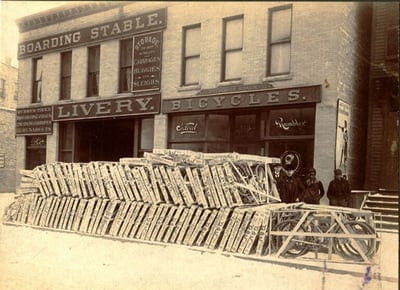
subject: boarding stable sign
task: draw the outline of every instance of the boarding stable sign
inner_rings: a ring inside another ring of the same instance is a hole
[[[57,34],[38,39],[28,41],[18,44],[18,59],[21,59],[38,55],[40,55],[46,52],[86,45],[94,42],[98,42],[118,38],[124,37],[129,35],[143,33],[166,28],[167,20],[167,8],[163,8],[154,11],[115,21],[100,24],[72,31]]]
[[[224,93],[216,95],[196,96],[197,97],[188,98],[168,99],[163,101],[163,113],[174,113],[194,111],[229,109],[283,105],[313,103],[321,101],[321,88],[320,84],[315,86],[299,87],[294,88],[274,89],[252,91],[246,92]]]

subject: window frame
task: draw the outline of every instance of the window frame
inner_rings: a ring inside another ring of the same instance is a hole
[[[61,68],[60,77],[60,92],[59,99],[62,100],[67,100],[71,99],[71,86],[72,66],[72,51],[65,51],[60,54],[61,60],[61,65],[60,70]],[[68,93],[64,96],[65,91],[64,90],[64,84],[65,80],[69,82],[69,88]],[[69,66],[69,74],[64,75],[64,68],[65,64]],[[69,62],[66,62],[65,57],[66,55],[70,55]]]
[[[133,51],[134,39],[135,38],[131,37],[130,38],[122,39],[119,42],[119,71],[118,88],[118,92],[121,93],[128,93],[133,91]],[[123,65],[122,52],[123,45],[122,44],[127,42],[130,41],[131,43],[131,61],[130,65]],[[122,89],[122,82],[124,76],[125,78],[125,73],[122,73],[123,71],[130,70],[131,75],[127,90]]]
[[[290,4],[280,6],[271,8],[268,9],[268,31],[267,38],[268,36],[267,45],[267,77],[281,76],[290,74],[291,70],[291,56],[292,38],[293,16],[293,6],[294,5]],[[273,29],[272,24],[272,16],[274,12],[285,10],[290,10],[290,36],[286,39],[274,42],[271,41],[272,33]],[[290,49],[288,57],[289,59],[289,68],[287,72],[277,73],[271,73],[271,69],[272,61],[271,57],[272,51],[272,46],[277,45],[286,44],[290,44]]]
[[[31,103],[41,103],[42,99],[42,87],[43,67],[43,59],[42,57],[32,58],[33,63],[32,68],[32,90]],[[37,69],[38,65],[38,61],[42,62],[41,63],[41,72],[40,79],[37,78],[38,71]],[[38,95],[38,90],[37,90],[39,83],[41,87],[40,93]]]
[[[182,27],[182,60],[181,65],[182,63],[181,72],[181,86],[199,85],[200,81],[198,78],[197,82],[190,83],[186,82],[187,62],[189,60],[196,59],[197,57],[200,61],[201,54],[199,48],[199,53],[197,54],[189,55],[189,57],[186,53],[187,43],[187,31],[191,30],[192,29],[200,29],[200,34],[201,32],[201,23],[197,23],[197,24],[190,25]]]
[[[58,139],[59,145],[58,160],[62,162],[74,162],[75,160],[75,122],[60,122],[59,127],[59,141]],[[66,139],[67,132],[68,126],[71,126],[72,135],[71,146],[70,148],[67,148],[65,139]],[[70,161],[63,157],[66,153],[70,153],[71,155],[71,159]]]
[[[38,150],[44,150],[44,161],[43,159],[41,164],[45,164],[46,163],[47,155],[46,157],[47,151],[47,135],[29,135],[25,136],[25,169],[32,169],[36,166],[32,166],[31,161],[31,156],[33,155],[37,156],[38,154],[33,151]],[[35,146],[30,145],[30,140],[31,138],[35,138],[44,139],[44,144],[39,144]]]
[[[236,52],[241,51],[243,54],[244,32],[244,16],[245,15],[241,14],[240,15],[230,16],[232,17],[223,18],[222,42],[221,65],[221,82],[237,81],[242,79],[242,76],[235,78],[227,79],[226,76],[226,57],[228,53]],[[227,23],[230,21],[238,20],[239,19],[243,20],[242,21],[242,32],[241,47],[239,48],[228,49],[226,48],[227,36]]]
[[[96,45],[88,47],[88,54],[87,81],[87,97],[94,97],[99,96],[100,80],[100,72],[101,46],[99,45]],[[91,50],[96,50],[94,49],[98,49],[99,53],[98,52],[98,57],[96,70],[92,71],[91,66],[91,59],[90,54],[91,56]],[[92,80],[93,80],[93,76],[95,77],[96,83],[97,92],[93,92],[91,91],[93,86],[90,85]]]

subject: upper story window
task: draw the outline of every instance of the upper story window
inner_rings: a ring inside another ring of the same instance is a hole
[[[37,103],[41,102],[42,94],[42,57],[33,59],[33,82],[32,99],[32,103]]]
[[[200,54],[201,42],[200,44],[201,36],[201,24],[189,26],[183,28],[183,53],[182,64],[181,85],[195,85],[199,84],[200,58]]]
[[[6,86],[6,80],[4,79],[0,79],[0,96],[1,98],[5,98],[6,95],[5,94],[6,89],[5,84]]]
[[[132,90],[132,59],[133,39],[131,38],[120,41],[120,64],[119,87],[119,92],[122,93],[127,92],[131,92]]]
[[[97,46],[89,47],[88,50],[88,70],[87,91],[87,96],[89,97],[94,96],[98,96],[99,94],[99,83],[100,61],[100,47],[99,45]]]
[[[242,61],[243,39],[243,15],[227,18],[223,20],[223,52],[222,59],[221,80],[223,81],[240,80],[242,75]]]
[[[71,77],[72,57],[72,53],[73,52],[69,51],[61,54],[61,85],[60,98],[61,100],[65,100],[70,99],[71,95]]]
[[[270,9],[269,12],[268,51],[268,57],[267,72],[268,76],[281,75],[290,73],[291,38],[292,14],[292,5],[284,6]]]

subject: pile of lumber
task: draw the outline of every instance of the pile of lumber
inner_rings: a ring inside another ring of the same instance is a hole
[[[8,210],[8,223],[23,224],[36,227],[47,228],[126,239],[141,240],[169,243],[205,248],[248,255],[253,254],[261,256],[267,254],[268,238],[272,212],[278,208],[290,208],[290,205],[279,203],[254,206],[243,206],[234,208],[208,209],[196,205],[188,207],[183,205],[161,204],[155,204],[132,201],[125,201],[96,198],[87,199],[71,197],[61,197],[53,196],[44,198],[37,193],[20,197]]]
[[[143,158],[123,158],[118,162],[65,163],[59,162],[40,165],[33,170],[22,170],[21,186],[15,201],[6,210],[4,221],[10,223],[126,239],[144,240],[203,247],[236,253],[265,255],[271,217],[271,210],[276,207],[289,207],[281,202],[271,173],[270,164],[279,163],[280,159],[233,153],[211,154],[174,150],[157,150],[152,153],[146,153]]]
[[[269,163],[279,162],[279,159],[249,155],[244,155],[233,153],[223,154],[207,154],[188,151],[168,150],[163,150],[162,153],[147,153],[144,158],[124,158],[119,162],[64,163],[60,162],[46,164],[38,166],[33,171],[22,170],[21,188],[19,192],[24,194],[40,192],[42,197],[57,196],[69,196],[83,198],[107,198],[111,200],[138,201],[156,204],[165,203],[190,206],[197,205],[207,208],[233,207],[245,204],[262,204],[266,202],[280,201],[279,195],[274,184]]]

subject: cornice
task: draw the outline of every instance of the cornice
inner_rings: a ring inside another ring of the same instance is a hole
[[[82,2],[64,5],[51,9],[38,13],[21,18],[17,19],[16,22],[19,28],[19,32],[21,33],[33,30],[54,24],[74,19],[92,14],[101,12],[118,7],[121,7],[134,2],[123,2],[121,1],[109,2],[103,1],[105,2]]]

